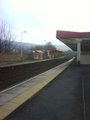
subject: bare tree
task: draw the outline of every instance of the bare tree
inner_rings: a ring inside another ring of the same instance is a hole
[[[44,49],[55,49],[55,47],[51,42],[47,42],[44,47]]]
[[[42,45],[36,45],[34,49],[35,50],[42,50]]]
[[[14,39],[15,36],[14,35],[12,32],[10,25],[8,25],[5,21],[1,21],[0,24],[0,53],[7,53],[8,54],[9,52],[10,54],[13,48],[12,43]]]

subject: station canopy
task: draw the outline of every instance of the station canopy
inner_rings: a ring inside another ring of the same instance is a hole
[[[57,30],[56,33],[56,38],[58,39],[72,49],[72,50],[77,51],[77,43],[76,39],[81,39],[82,40],[81,45],[81,51],[89,51],[90,53],[90,32],[77,32],[67,31],[63,31]]]

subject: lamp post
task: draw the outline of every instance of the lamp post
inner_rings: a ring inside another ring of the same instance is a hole
[[[21,55],[21,60],[23,60],[23,34],[28,32],[26,31],[22,31],[21,34],[21,50],[20,57]]]

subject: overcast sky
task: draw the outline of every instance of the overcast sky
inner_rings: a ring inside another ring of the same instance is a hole
[[[60,43],[59,41],[55,39],[56,35],[56,30],[68,30],[75,31],[90,31],[90,0],[0,0],[0,18],[5,20],[12,25],[14,30],[17,35],[17,40],[20,41],[21,33],[23,31],[27,31],[27,33],[24,33],[23,36],[23,41],[27,42],[36,43],[45,44],[45,40],[48,41],[52,40],[55,44],[59,44]]]

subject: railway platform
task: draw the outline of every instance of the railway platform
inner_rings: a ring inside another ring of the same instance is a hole
[[[73,64],[67,68],[62,74],[60,74],[51,82],[39,92],[34,96],[33,95],[32,99],[29,99],[22,105],[4,120],[90,120],[90,65],[85,65],[77,66]]]
[[[64,63],[49,70],[36,76],[29,79],[19,84],[9,88],[0,92],[0,120],[2,120],[6,118],[7,119],[6,117],[18,108],[26,101],[29,99],[30,99],[38,92],[50,82],[57,76],[65,70],[71,63],[73,59],[69,60],[69,61]],[[19,120],[19,118],[17,119]]]

